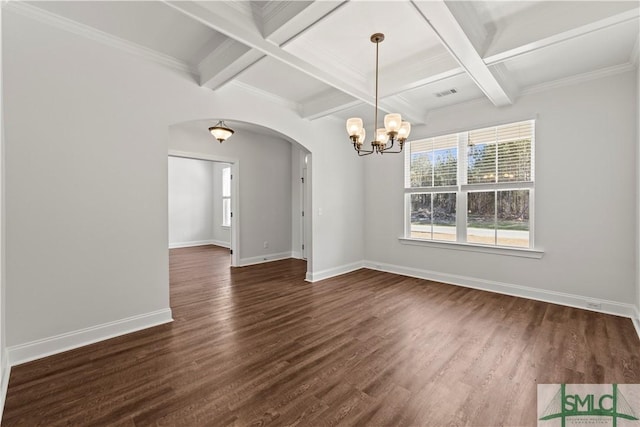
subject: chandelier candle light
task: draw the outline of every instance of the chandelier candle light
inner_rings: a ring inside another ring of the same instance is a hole
[[[359,156],[369,155],[375,152],[381,154],[386,152],[393,153],[400,153],[409,135],[411,129],[411,125],[408,121],[403,121],[400,114],[394,113],[392,114],[387,114],[384,119],[384,128],[377,128],[375,131],[375,139],[371,142],[372,150],[363,150],[362,146],[365,140],[366,133],[361,118],[349,118],[346,123],[347,131],[355,149]],[[379,62],[378,57],[379,45],[384,39],[384,34],[380,33],[375,33],[370,38],[371,42],[376,44],[375,92],[375,104],[374,127],[378,125],[378,86]],[[395,151],[390,151],[393,147],[395,141],[398,141],[399,150]]]
[[[221,119],[214,127],[209,128],[210,133],[221,143],[230,137],[235,132],[225,124]]]

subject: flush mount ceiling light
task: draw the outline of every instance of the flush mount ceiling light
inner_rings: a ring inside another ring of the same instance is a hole
[[[381,154],[386,152],[393,153],[400,153],[409,135],[411,128],[410,122],[402,121],[400,114],[395,113],[391,114],[387,114],[384,119],[384,128],[379,128],[375,129],[375,138],[371,143],[372,149],[363,151],[362,146],[365,140],[366,133],[361,118],[349,118],[346,123],[347,131],[350,139],[359,156],[369,155],[375,152]],[[375,104],[374,127],[378,125],[378,86],[379,62],[378,57],[379,45],[384,39],[384,34],[380,33],[375,33],[370,38],[371,42],[376,44],[375,92]],[[399,150],[395,151],[388,151],[393,148],[395,141],[398,141]]]
[[[221,119],[215,126],[209,128],[210,133],[221,143],[227,139],[235,132],[225,124]]]

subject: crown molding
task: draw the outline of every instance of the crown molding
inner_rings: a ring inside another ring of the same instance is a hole
[[[198,76],[198,71],[188,64],[173,57],[120,38],[89,26],[61,16],[21,1],[8,1],[3,4],[3,9],[8,10],[38,21],[83,37],[95,41],[131,54],[145,60],[153,62],[194,76]]]

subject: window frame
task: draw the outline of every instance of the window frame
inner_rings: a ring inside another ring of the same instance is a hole
[[[535,177],[536,119],[530,119],[518,120],[466,130],[436,135],[407,143],[404,159],[404,235],[398,239],[401,243],[415,245],[447,248],[536,258],[542,258],[543,251],[535,247]],[[515,182],[467,183],[469,133],[478,130],[518,124],[524,122],[531,122],[533,127],[531,142],[531,162],[530,181]],[[529,247],[499,245],[496,238],[496,244],[467,243],[468,213],[467,201],[469,193],[483,191],[497,191],[524,190],[529,191]],[[457,135],[457,176],[456,185],[423,187],[411,187],[411,142],[423,142],[428,139],[448,136]],[[456,193],[456,241],[439,240],[430,238],[419,238],[411,236],[411,194],[422,193]]]

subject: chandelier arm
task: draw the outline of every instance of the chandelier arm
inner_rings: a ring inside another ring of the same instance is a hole
[[[402,151],[403,150],[393,151],[389,151],[385,150],[384,153],[388,153],[387,152],[391,154],[396,153],[401,153]]]
[[[394,153],[401,153],[403,149],[404,143],[405,142],[400,142],[399,147],[401,148],[397,151],[386,151],[389,150],[393,147],[393,141],[392,139],[392,144],[388,148],[383,151],[391,154]]]
[[[374,152],[374,150],[364,150],[356,148],[356,146],[354,143],[354,149],[360,156],[370,154]],[[361,153],[366,153],[364,154],[359,154]]]
[[[389,146],[387,147],[386,143],[385,145],[381,150],[382,152],[386,152],[388,150],[392,149],[394,146],[394,139],[391,139],[390,142],[391,142]]]

